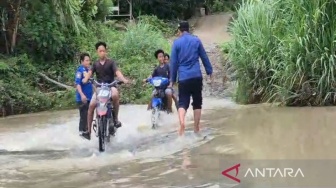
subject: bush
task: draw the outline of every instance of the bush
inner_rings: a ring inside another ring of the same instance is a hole
[[[155,16],[143,16],[137,25],[130,25],[126,29],[114,20],[102,23],[109,14],[114,1],[109,0],[95,1],[71,1],[67,3],[60,1],[44,1],[39,0],[19,2],[11,1],[5,1],[0,17],[5,28],[0,37],[0,53],[6,53],[6,57],[0,57],[0,90],[3,94],[0,98],[0,107],[2,115],[32,112],[48,109],[61,109],[75,106],[74,98],[74,90],[69,91],[41,77],[41,73],[58,82],[74,86],[74,74],[79,64],[79,54],[83,52],[89,52],[94,60],[98,59],[93,45],[99,41],[105,41],[108,45],[109,56],[117,61],[124,75],[132,79],[141,80],[150,74],[156,61],[153,55],[154,51],[159,48],[168,49],[170,45],[163,35],[170,35],[171,30],[169,26]],[[126,103],[130,102],[137,103],[145,102],[150,96],[149,88],[143,89],[139,80],[136,85],[122,90],[122,102]],[[19,12],[21,16],[10,16],[12,12]],[[189,1],[189,7],[181,7],[181,10],[192,9]],[[178,13],[184,13],[177,10],[168,10]],[[146,7],[148,3],[138,2]],[[168,8],[174,5],[164,3]],[[118,27],[126,32],[117,31]],[[174,4],[180,8],[181,3]]]
[[[230,50],[230,42],[227,42],[223,43],[220,47],[221,50],[224,54],[228,54]]]
[[[159,19],[157,16],[149,15],[138,16],[139,22],[139,23],[146,24],[153,26],[153,30],[154,29],[160,32],[161,32],[166,36],[168,37],[173,35],[176,30],[176,25],[167,24],[169,23]]]
[[[8,58],[0,60],[0,91],[2,94],[0,97],[0,116],[25,113],[28,112],[35,112],[43,110],[54,109],[64,109],[74,107],[75,103],[74,98],[74,91],[47,92],[41,92],[43,89],[43,81],[37,73],[37,69],[33,65],[31,61],[26,54],[24,54],[17,57]]]
[[[237,5],[241,3],[241,0],[211,0],[206,2],[207,5],[213,13],[220,12],[236,11]]]
[[[136,81],[135,86],[127,87],[122,87],[121,91],[122,95],[121,100],[122,103],[143,103],[149,100],[151,88],[142,88],[141,80],[149,76],[153,69],[157,65],[157,61],[154,56],[154,51],[160,48],[166,51],[170,49],[170,46],[168,41],[160,30],[158,30],[157,26],[140,21],[137,25],[128,25],[126,32],[120,32],[102,23],[94,23],[90,28],[97,28],[83,36],[76,38],[77,44],[75,44],[81,52],[89,52],[93,61],[96,61],[98,57],[94,46],[97,41],[105,41],[107,45],[109,57],[117,61],[119,67],[125,76]],[[67,82],[73,82],[75,67],[79,65],[75,63],[73,67],[67,69]]]
[[[152,88],[149,87],[143,88],[141,80],[149,76],[157,62],[154,56],[155,50],[160,49],[169,50],[170,46],[168,40],[164,38],[163,34],[154,26],[141,22],[135,25],[130,25],[125,33],[118,31],[102,23],[96,22],[91,25],[92,30],[84,35],[74,36],[72,43],[68,44],[79,52],[90,52],[93,62],[98,58],[94,46],[97,41],[104,41],[107,43],[109,56],[118,62],[118,65],[125,76],[136,81],[136,84],[130,87],[122,87],[121,92],[122,96],[121,103],[146,103],[149,99]],[[79,64],[78,58],[71,62],[58,62],[60,66],[56,66],[57,62],[50,64],[46,64],[38,62],[34,62],[26,55],[24,54],[17,57],[0,60],[0,89],[3,94],[0,98],[0,109],[4,110],[5,114],[0,115],[7,115],[51,109],[65,109],[75,107],[75,90],[71,91],[63,90],[54,85],[49,87],[50,83],[39,76],[37,72],[42,71],[54,79],[58,77],[58,73],[62,72],[62,78],[61,82],[69,85],[73,85],[75,71]]]
[[[335,16],[336,4],[334,1],[323,0],[317,1],[285,0],[281,1],[271,0],[260,0],[258,1],[244,1],[237,13],[238,17],[234,20],[231,30],[234,39],[230,46],[229,56],[232,62],[238,71],[238,85],[236,98],[237,102],[248,103],[273,102],[278,101],[286,105],[328,105],[335,104],[335,91],[334,87],[335,81],[335,39],[334,30],[336,23],[331,18]]]
[[[122,35],[120,42],[116,43],[115,49],[113,49],[112,53],[112,57],[116,58],[119,62],[119,66],[125,75],[130,77],[132,79],[136,79],[136,85],[128,88],[123,89],[122,101],[126,103],[143,103],[148,101],[151,95],[150,95],[152,88],[143,89],[141,84],[142,79],[147,78],[152,72],[154,68],[158,63],[154,55],[155,50],[162,49],[166,51],[170,48],[168,40],[164,38],[163,34],[157,31],[156,28],[151,25],[139,22],[137,25],[130,26],[126,32]]]

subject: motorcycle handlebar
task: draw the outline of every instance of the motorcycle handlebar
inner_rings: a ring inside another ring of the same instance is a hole
[[[100,83],[95,80],[92,78],[90,78],[90,81],[94,83],[95,85],[100,86],[105,86],[110,87],[120,85],[124,83],[123,81],[115,80],[111,83]]]

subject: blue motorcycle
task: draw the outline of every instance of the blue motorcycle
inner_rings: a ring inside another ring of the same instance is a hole
[[[158,123],[160,116],[160,112],[164,111],[165,113],[167,110],[167,99],[165,94],[165,90],[169,84],[170,83],[168,78],[160,77],[154,77],[146,80],[149,83],[154,86],[155,90],[154,92],[154,96],[152,99],[152,129],[156,129],[158,127]]]

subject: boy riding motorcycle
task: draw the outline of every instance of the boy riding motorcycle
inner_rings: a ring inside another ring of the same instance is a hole
[[[126,84],[130,82],[125,78],[117,66],[115,61],[107,57],[107,46],[105,42],[98,42],[95,46],[96,50],[99,57],[99,60],[94,63],[91,70],[90,70],[85,78],[84,83],[88,82],[88,79],[95,74],[97,78],[98,82],[111,83],[113,82],[116,75],[120,80]],[[97,93],[94,93],[90,102],[88,112],[87,122],[88,127],[87,131],[82,134],[83,137],[89,140],[91,139],[91,126],[93,121],[94,111],[96,107],[96,98]],[[113,103],[116,122],[117,122],[115,126],[117,128],[121,127],[122,125],[118,118],[119,110],[119,102],[120,98],[118,89],[114,87],[111,87],[112,97],[112,101]],[[114,128],[111,125],[110,128]]]
[[[152,74],[149,78],[151,77],[164,77],[169,79],[170,75],[170,72],[169,65],[165,64],[164,58],[164,54],[165,54],[163,50],[159,49],[154,54],[157,59],[158,59],[159,63],[159,64],[154,70]],[[176,98],[173,94],[173,89],[171,88],[167,88],[166,87],[165,92],[167,99],[167,109],[168,113],[171,113],[172,111],[172,100],[174,99],[175,104],[177,104],[177,102]],[[146,109],[150,110],[152,107],[152,99],[151,99],[148,105],[148,108]],[[152,98],[154,97],[155,91],[155,89],[152,94]],[[144,79],[143,82],[146,83],[148,79],[148,78],[146,79]]]

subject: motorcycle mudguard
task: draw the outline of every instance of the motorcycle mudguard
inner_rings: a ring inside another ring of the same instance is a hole
[[[108,109],[105,104],[99,104],[98,102],[96,109],[96,111],[97,115],[102,116],[106,115],[108,110]]]
[[[162,99],[160,98],[153,98],[152,101],[152,107],[154,108],[160,105],[161,105],[162,101]]]
[[[103,116],[107,114],[107,108],[102,107],[104,108],[101,109],[97,108],[97,115],[102,116]]]

